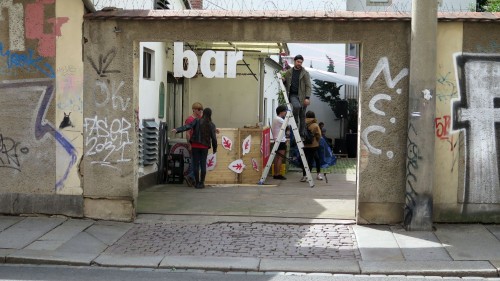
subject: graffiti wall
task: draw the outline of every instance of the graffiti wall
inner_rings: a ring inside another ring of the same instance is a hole
[[[359,213],[358,215],[360,223],[371,223],[378,221],[385,223],[392,223],[401,221],[402,216],[400,210],[402,209],[403,195],[401,188],[404,184],[406,148],[403,144],[406,139],[409,68],[409,58],[405,55],[397,59],[386,56],[379,57],[376,62],[364,75],[363,95],[360,99],[361,108],[360,149],[358,170],[360,190],[358,198]],[[381,179],[377,174],[390,172],[396,177]],[[378,218],[381,214],[385,214],[383,219]],[[372,188],[376,183],[379,188]]]
[[[438,41],[437,100],[435,124],[436,158],[434,193],[434,221],[476,221],[491,222],[498,221],[500,209],[500,191],[497,141],[498,137],[498,122],[495,118],[495,110],[498,106],[500,62],[498,42],[500,41],[498,34],[492,33],[485,36],[478,35],[495,26],[490,24],[458,23],[440,24]]]
[[[134,58],[139,59],[139,45],[135,46],[131,41],[121,42],[126,39],[114,32],[114,26],[108,27],[98,25],[94,28],[86,29],[84,33],[84,96],[83,141],[84,153],[83,168],[85,172],[84,193],[87,207],[96,202],[94,198],[108,198],[108,200],[100,202],[101,206],[100,210],[85,208],[86,216],[98,218],[105,217],[112,213],[114,218],[122,220],[130,220],[134,215],[134,198],[137,193],[137,148],[136,143],[137,133],[134,106],[137,102],[133,95],[133,86],[138,87],[137,79],[139,75],[134,75]]]
[[[347,21],[340,23],[330,19],[301,20],[300,29],[294,21],[278,19],[251,21],[227,18],[207,17],[204,21],[187,17],[183,20],[163,18],[150,21],[130,21],[120,18],[120,11],[114,11],[114,20],[103,20],[88,14],[84,22],[82,0],[1,0],[0,5],[0,175],[2,179],[0,194],[0,213],[43,213],[129,220],[134,217],[137,183],[136,115],[139,72],[139,41],[186,41],[317,42],[321,43],[356,42],[362,47],[359,141],[357,217],[359,223],[401,223],[406,197],[405,186],[416,179],[412,176],[412,165],[418,165],[418,148],[410,143],[414,133],[408,125],[410,23],[407,19],[371,22]],[[500,35],[497,22],[464,22],[440,22],[438,40],[438,67],[436,71],[436,112],[434,121],[435,159],[433,198],[435,221],[500,221],[500,187],[498,159],[500,126],[497,120],[500,90]]]
[[[1,24],[0,39],[0,175],[3,189],[0,194],[2,201],[0,212],[7,213],[62,213],[74,215],[82,215],[81,184],[77,173],[79,139],[76,131],[73,135],[66,133],[67,129],[78,130],[78,125],[69,118],[78,119],[78,111],[58,106],[67,103],[63,96],[73,100],[81,99],[81,75],[82,63],[60,66],[60,62],[67,59],[58,56],[57,50],[68,48],[78,52],[78,42],[72,38],[65,43],[59,44],[67,29],[73,29],[82,23],[83,5],[77,0],[64,1],[65,7],[57,7],[56,0],[33,0],[29,1],[11,0],[2,0],[0,4],[0,20]],[[72,10],[74,14],[62,12]],[[68,37],[78,37],[77,33]],[[62,110],[67,112],[64,116]]]
[[[500,203],[500,190],[497,139],[498,123],[500,119],[496,118],[496,112],[500,106],[500,55],[494,55],[463,53],[455,56],[459,83],[459,99],[452,104],[453,130],[462,130],[465,137],[464,145],[466,149],[465,161],[464,188],[463,194],[459,194],[461,202],[477,204],[490,203]]]

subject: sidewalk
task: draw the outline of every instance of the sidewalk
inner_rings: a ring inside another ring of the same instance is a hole
[[[177,270],[182,269],[201,269],[211,271],[239,271],[328,273],[439,276],[465,276],[498,277],[500,267],[500,225],[486,225],[436,224],[434,232],[407,232],[399,226],[358,226],[349,221],[320,219],[312,220],[273,218],[171,215],[167,216],[153,215],[142,215],[133,223],[126,223],[55,217],[24,217],[0,216],[0,262],[9,263],[51,264],[123,267],[141,267]]]

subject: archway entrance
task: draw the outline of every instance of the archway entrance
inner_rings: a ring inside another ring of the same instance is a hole
[[[359,100],[360,108],[358,143],[364,143],[355,150],[360,157],[359,168],[356,173],[356,221],[370,221],[399,222],[405,195],[400,187],[404,185],[404,167],[400,165],[404,160],[404,152],[405,134],[394,134],[388,143],[383,138],[386,132],[406,131],[406,110],[378,109],[374,99],[379,93],[398,92],[392,99],[393,108],[404,108],[407,103],[407,82],[405,75],[399,75],[393,81],[390,69],[397,73],[406,67],[408,62],[407,45],[408,23],[404,21],[377,19],[377,24],[373,24],[373,19],[365,19],[361,22],[353,16],[321,16],[306,13],[299,18],[288,14],[286,22],[281,12],[275,15],[252,12],[247,15],[219,15],[213,11],[203,11],[180,14],[164,11],[149,15],[139,11],[99,12],[86,16],[85,49],[87,53],[100,53],[104,50],[112,50],[116,72],[104,73],[108,69],[103,69],[99,75],[105,74],[108,80],[120,80],[119,96],[113,96],[113,101],[128,100],[133,101],[135,111],[117,107],[113,112],[92,103],[92,93],[88,93],[84,115],[103,115],[109,120],[135,120],[139,124],[138,115],[140,66],[141,42],[180,42],[192,44],[219,42],[301,43],[332,44],[349,42],[363,47],[359,54],[364,61],[359,69],[360,81],[370,80],[369,86],[361,84]],[[124,150],[122,156],[128,156],[129,161],[117,161],[118,170],[94,165],[101,155],[96,154],[85,159],[89,188],[95,197],[100,195],[110,198],[127,198],[132,200],[132,209],[135,214],[140,203],[138,196],[138,178],[139,156],[134,146]],[[264,125],[264,108],[272,110],[258,93],[264,93],[258,89],[251,95],[237,95],[246,84],[225,85],[232,95],[221,96],[220,91],[213,91],[206,103],[214,108],[214,117],[219,111],[223,117],[219,123],[228,128],[239,128],[243,124],[234,124],[234,120],[242,120],[249,125]],[[190,104],[203,93],[212,90],[201,83],[205,77],[191,78],[198,72],[195,66],[194,75],[184,81],[183,90],[194,95],[183,101],[183,117],[187,116]],[[90,90],[95,82],[93,75],[86,75],[85,84]],[[401,42],[388,53],[389,47],[379,42]],[[86,73],[94,72],[90,61],[85,61]],[[101,183],[96,179],[105,176],[112,182]],[[376,119],[385,110],[390,118]],[[227,74],[227,64],[220,64],[224,70],[223,76]],[[261,78],[254,75],[247,75],[249,80]],[[170,55],[172,50],[166,48],[161,51]],[[139,144],[139,138],[132,138],[134,145]],[[251,69],[251,62],[241,66]],[[183,69],[189,69],[189,62]],[[111,65],[106,62],[103,67]],[[133,134],[128,127],[129,135]]]
[[[317,219],[355,219],[358,83],[359,72],[358,45],[338,44],[234,42],[140,42],[139,99],[140,148],[138,214],[199,215],[273,217]],[[307,182],[301,182],[300,159],[293,135],[288,134],[287,153],[283,157],[281,173],[287,180],[273,179],[274,169],[270,170],[264,185],[258,185],[264,166],[264,144],[272,148],[272,143],[265,141],[255,132],[266,131],[274,122],[276,106],[284,103],[279,75],[293,64],[293,55],[301,53],[305,58],[303,65],[310,75],[311,90],[308,111],[315,113],[314,123],[322,125],[322,138],[317,152],[321,171],[318,176],[316,166],[310,167],[315,186],[312,190]],[[183,125],[185,119],[197,112],[191,110],[191,104],[199,103],[214,110],[213,120],[219,129],[218,140],[218,152],[212,168],[208,165],[206,189],[197,191],[184,180],[190,173],[191,160],[186,135],[169,133],[171,128]],[[203,60],[206,52],[217,52],[228,57],[234,52],[242,52],[241,59],[236,63],[234,77],[230,77],[230,61],[218,62],[219,57],[212,58],[209,69],[201,67],[189,77],[174,77],[176,56],[182,56],[183,64],[181,71],[188,72],[191,64],[189,53],[176,53],[175,44],[182,44],[182,49],[194,53],[198,61]],[[152,131],[155,127],[168,129],[158,134],[168,137],[168,147],[155,149],[156,142]],[[251,158],[238,152],[243,145],[237,144],[250,134],[252,138],[251,148],[261,151],[250,151]],[[230,170],[230,163],[240,158],[247,167],[240,173]],[[165,99],[150,97],[164,84],[168,85]],[[221,67],[222,79],[211,78],[209,72]],[[246,113],[237,112],[241,104],[250,110]],[[233,148],[224,145],[228,140],[235,143]],[[259,124],[249,129],[253,123]]]

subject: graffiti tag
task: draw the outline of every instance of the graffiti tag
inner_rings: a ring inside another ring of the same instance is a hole
[[[444,116],[435,118],[435,125],[436,135],[439,139],[444,140],[449,139],[449,135],[451,124],[451,116],[447,115]]]
[[[108,51],[105,55],[100,54],[97,63],[96,63],[92,57],[88,56],[87,57],[87,58],[90,62],[93,68],[100,77],[107,77],[106,73],[107,74],[112,73],[120,73],[120,71],[118,70],[107,70],[110,66],[116,55],[116,50],[117,49],[113,48],[112,49]]]
[[[100,155],[104,155],[103,160],[92,161],[92,164],[98,164],[106,166],[111,166],[113,157],[115,163],[127,162],[132,160],[124,157],[126,147],[133,143],[130,139],[129,132],[133,125],[124,118],[118,119],[108,122],[107,118],[100,119],[96,116],[93,118],[85,118],[84,125],[86,138],[85,143],[87,149],[86,156]]]
[[[54,70],[50,64],[44,61],[44,58],[35,56],[34,51],[35,50],[29,49],[27,53],[15,53],[8,50],[4,50],[4,46],[2,42],[0,42],[0,57],[3,57],[7,59],[7,69],[13,69],[17,68],[31,72],[34,69],[48,77],[55,78],[55,74]]]
[[[119,94],[120,90],[126,82],[122,81],[116,85],[117,83],[115,81],[111,81],[105,82],[100,80],[96,80],[96,84],[94,88],[93,94],[95,103],[97,107],[103,107],[107,105],[111,98],[113,109],[117,110],[116,109],[120,108],[123,112],[129,107],[130,103],[130,98],[124,99]]]
[[[405,203],[404,216],[404,225],[409,226],[413,218],[417,202],[417,198],[418,194],[414,188],[414,185],[417,181],[417,176],[412,172],[418,168],[418,161],[421,159],[419,147],[416,143],[412,141],[412,135],[416,136],[417,133],[412,123],[410,123],[408,131],[407,163],[406,172],[407,170],[406,181]]]
[[[387,57],[382,57],[379,61],[377,65],[368,80],[366,81],[367,89],[371,88],[379,75],[383,74],[387,87],[391,89],[395,88],[400,81],[408,75],[408,69],[404,68],[393,79],[390,70],[389,61]],[[372,154],[378,155],[382,155],[382,150],[373,146],[367,137],[373,132],[379,132],[385,134],[386,128],[379,125],[371,125],[364,129],[361,135],[361,139]],[[369,109],[375,114],[382,116],[386,116],[386,112],[376,107],[377,102],[383,100],[391,102],[392,98],[389,94],[379,93],[372,97],[369,103]],[[386,156],[391,160],[394,156],[394,151],[387,151]],[[395,117],[389,117],[389,121],[393,124],[397,121]],[[400,88],[395,91],[399,95],[403,92]]]
[[[456,97],[457,93],[457,89],[456,85],[452,79],[450,78],[451,72],[449,72],[444,75],[443,74],[439,74],[439,78],[437,80],[437,92],[436,96],[439,100],[440,101],[445,101],[450,100],[455,97]]]
[[[18,157],[18,147],[19,143],[8,137],[4,137],[1,133],[0,136],[0,168],[9,168],[14,169],[20,171],[21,169],[20,162]],[[19,149],[20,153],[26,154],[30,151],[27,147],[23,147]]]

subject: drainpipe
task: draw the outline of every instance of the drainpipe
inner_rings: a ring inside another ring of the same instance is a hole
[[[436,107],[436,101],[435,97],[436,89],[437,25],[437,10],[438,0],[412,0],[410,79],[409,83],[408,132],[407,145],[405,209],[404,214],[404,225],[407,230],[418,231],[432,231],[433,198],[434,158],[435,137],[434,122]]]
[[[91,1],[92,0],[83,0],[84,5],[87,10],[89,10],[89,12],[93,13],[97,12],[96,11],[95,7]]]

